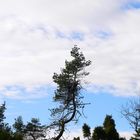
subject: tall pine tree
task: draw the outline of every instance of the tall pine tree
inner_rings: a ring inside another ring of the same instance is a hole
[[[79,48],[76,47],[72,48],[71,55],[73,59],[70,61],[65,60],[65,68],[61,69],[61,73],[60,74],[54,73],[53,78],[54,82],[57,84],[57,88],[55,92],[54,101],[58,103],[58,107],[51,109],[51,115],[53,119],[54,120],[50,126],[52,127],[50,128],[55,128],[57,134],[55,135],[53,139],[55,140],[59,140],[62,136],[66,128],[66,125],[72,121],[77,122],[80,115],[81,115],[80,110],[80,109],[84,108],[85,104],[82,100],[83,96],[82,96],[80,91],[82,88],[81,79],[89,74],[88,72],[85,72],[85,68],[91,64],[91,61],[86,61],[86,60],[82,52],[79,52]]]
[[[106,140],[118,140],[119,139],[119,135],[115,127],[115,122],[111,115],[106,115],[103,125],[106,136]]]

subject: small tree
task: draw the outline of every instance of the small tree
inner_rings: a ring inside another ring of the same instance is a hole
[[[22,116],[18,116],[16,120],[15,118],[15,123],[13,124],[13,128],[14,128],[16,133],[18,133],[23,134],[24,132],[25,126],[23,122]]]
[[[5,123],[4,121],[6,118],[4,112],[5,114],[6,107],[6,103],[4,102],[0,107],[0,131],[8,131],[6,132],[11,133],[11,128],[8,123]]]
[[[23,122],[22,116],[18,116],[15,120],[15,123],[13,125],[14,131],[15,129],[14,135],[14,139],[17,139],[22,140],[25,134],[25,126]]]
[[[29,137],[30,139],[31,140],[31,139],[36,140],[40,138],[45,138],[45,126],[42,126],[40,122],[39,123],[39,119],[35,118],[33,118],[32,117],[31,122],[28,122],[25,129],[25,133],[28,140]]]
[[[90,128],[85,122],[82,128],[83,132],[83,133],[84,138],[87,138],[89,140],[91,136]]]
[[[132,100],[129,100],[128,103],[124,106],[122,106],[121,114],[126,118],[130,125],[134,130],[136,134],[135,133],[135,137],[140,137],[140,99],[136,99]]]
[[[58,74],[54,73],[53,78],[54,82],[57,84],[57,88],[55,92],[54,101],[59,103],[56,108],[51,109],[51,115],[53,119],[54,120],[50,126],[50,128],[54,128],[56,131],[55,130],[56,136],[52,139],[56,140],[59,140],[62,136],[66,128],[66,125],[72,121],[77,122],[80,115],[81,115],[80,110],[81,109],[83,109],[85,105],[82,101],[83,96],[81,95],[80,90],[82,89],[81,78],[82,78],[90,73],[85,72],[85,67],[89,66],[91,63],[91,61],[86,61],[84,56],[83,53],[80,53],[78,48],[75,46],[76,47],[72,48],[71,55],[73,58],[71,61],[65,61],[65,68],[61,69],[61,74]]]
[[[95,128],[93,132],[92,139],[93,140],[105,140],[106,136],[104,129],[102,126],[98,126],[96,127]]]
[[[4,124],[4,119],[6,119],[6,118],[4,114],[6,109],[5,105],[5,101],[0,107],[0,130],[4,129],[5,123]]]
[[[113,140],[111,139],[115,140],[119,140],[119,135],[115,127],[115,122],[111,115],[106,115],[103,125],[106,136],[106,139],[109,140]]]
[[[5,114],[6,107],[6,103],[4,102],[0,107],[0,140],[12,140],[13,136],[12,138],[12,133],[11,128],[8,123],[7,124],[4,120],[6,119],[4,112]]]

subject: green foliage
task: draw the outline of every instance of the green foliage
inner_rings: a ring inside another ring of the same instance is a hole
[[[90,73],[85,72],[85,68],[91,64],[91,61],[86,61],[84,56],[83,53],[79,52],[79,48],[75,47],[73,47],[71,53],[71,57],[74,58],[70,61],[65,60],[65,68],[61,69],[61,74],[54,73],[53,78],[54,82],[57,84],[57,88],[55,92],[54,101],[59,103],[59,106],[51,110],[51,115],[54,121],[52,122],[51,126],[56,129],[56,132],[58,132],[58,135],[53,139],[58,140],[59,140],[65,130],[66,124],[67,124],[72,121],[77,122],[80,115],[81,115],[80,110],[81,109],[83,109],[85,105],[82,101],[83,96],[81,95],[80,91],[82,87],[81,82],[81,78],[82,78]]]
[[[133,99],[129,100],[125,106],[122,106],[121,113],[126,119],[129,123],[132,128],[133,128],[135,132],[134,137],[134,138],[138,139],[135,137],[140,137],[140,98],[135,98],[137,99]]]
[[[22,136],[18,137],[20,136],[17,137],[14,133],[13,135],[11,128],[8,124],[9,123],[5,123],[4,120],[6,119],[5,114],[4,115],[6,108],[6,106],[5,101],[0,107],[0,140],[23,140],[23,137]]]
[[[22,116],[19,116],[19,118],[18,116],[16,120],[15,118],[15,123],[13,125],[14,130],[15,128],[15,133],[22,134],[24,133],[25,126],[22,119]]]
[[[32,117],[31,122],[28,122],[27,125],[24,125],[23,121],[21,116],[17,117],[17,119],[15,119],[15,124],[14,122],[13,127],[15,131],[16,132],[12,132],[11,128],[8,124],[4,122],[5,117],[6,118],[4,114],[5,110],[6,110],[5,103],[1,105],[0,110],[0,127],[1,125],[0,130],[0,140],[23,140],[23,138],[25,139],[31,137],[31,139],[36,140],[39,138],[44,138],[45,136],[45,126],[41,125],[39,121],[39,119],[33,118]]]
[[[90,128],[85,122],[82,128],[84,138],[88,138],[89,139],[91,135]]]
[[[3,131],[0,131],[0,140],[23,140],[23,136],[16,134],[13,135],[5,130],[1,130]]]
[[[34,140],[35,140],[39,138],[45,138],[45,126],[41,125],[40,121],[38,121],[40,120],[36,118],[32,118],[31,121],[32,122],[28,122],[25,128],[25,131],[26,137],[30,137]]]
[[[0,107],[0,130],[4,129],[5,123],[4,122],[5,117],[6,118],[4,114],[6,109],[5,105],[5,101]]]
[[[75,136],[73,140],[80,140],[80,137],[75,138]]]
[[[125,140],[125,138],[123,138],[119,137],[119,133],[117,131],[115,127],[115,122],[111,115],[106,115],[105,120],[104,118],[103,126],[98,126],[94,128],[91,138],[91,140]],[[83,130],[83,135],[85,135],[85,133]],[[87,126],[89,127],[88,124]],[[88,131],[88,128],[87,129]]]
[[[23,140],[23,135],[19,134],[20,133],[15,133],[12,139],[13,140]]]
[[[81,110],[79,109],[83,109],[85,105],[82,100],[83,97],[80,91],[82,87],[81,81],[83,77],[88,75],[89,73],[85,72],[85,68],[91,64],[91,61],[86,61],[84,56],[82,52],[79,52],[79,48],[76,47],[72,48],[71,54],[72,60],[70,61],[65,60],[65,68],[61,69],[61,74],[58,74],[54,73],[53,78],[54,82],[57,84],[57,88],[55,92],[54,101],[59,103],[59,106],[51,110],[51,116],[52,116],[54,120],[51,125],[47,128],[55,128],[55,133],[57,133],[56,137],[50,139],[58,140],[60,139],[60,138],[63,134],[66,128],[66,124],[67,124],[72,121],[77,122],[81,114]],[[32,139],[34,140],[39,139],[43,139],[46,137],[46,127],[39,122],[39,119],[35,118],[32,118],[30,122],[27,123],[27,125],[24,124],[21,116],[17,117],[13,125],[14,130],[13,132],[10,126],[6,123],[4,122],[5,118],[6,118],[4,114],[6,109],[5,105],[5,101],[0,107],[0,140],[15,140]],[[86,136],[90,135],[90,132],[86,132],[87,134]],[[74,139],[80,140],[80,138],[78,137]]]
[[[61,71],[61,74],[56,74],[55,72],[53,78],[54,82],[58,85],[56,92],[55,91],[54,101],[58,101],[62,105],[65,107],[69,106],[72,102],[73,104],[73,97],[72,97],[73,95],[78,102],[79,98],[79,92],[82,87],[81,86],[80,79],[83,75],[84,76],[88,75],[88,73],[84,71],[84,68],[90,65],[91,63],[90,61],[86,61],[84,55],[81,53],[79,53],[79,48],[75,47],[74,47],[71,52],[71,56],[73,57],[73,60],[69,62],[69,61],[66,60],[65,63],[65,69],[64,67]]]
[[[93,140],[104,140],[106,137],[106,135],[103,127],[102,126],[99,126],[95,127],[95,128],[93,132],[92,139]]]
[[[8,140],[12,138],[10,134],[10,133],[5,130],[0,130],[0,140]]]
[[[115,127],[115,122],[113,118],[111,117],[113,116],[107,115],[106,115],[103,125],[106,136],[106,139],[109,140],[118,140],[119,139],[119,135]]]

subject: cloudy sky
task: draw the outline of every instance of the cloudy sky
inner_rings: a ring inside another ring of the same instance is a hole
[[[137,96],[140,92],[140,64],[139,66],[140,58],[140,38],[140,0],[0,0],[0,102],[7,101],[7,120],[11,123],[17,115],[22,115],[25,121],[30,119],[32,117],[39,117],[44,123],[48,122],[49,114],[48,108],[53,107],[52,98],[55,86],[52,80],[52,76],[54,72],[60,72],[60,68],[64,66],[65,59],[69,59],[69,53],[72,47],[76,44],[86,56],[86,58],[92,60],[92,66],[87,70],[90,71],[90,76],[84,80],[85,86],[85,100],[92,103],[86,109],[85,113],[87,118],[82,118],[79,123],[77,129],[80,129],[84,122],[89,123],[92,128],[98,125],[102,125],[103,120],[106,114],[112,114],[116,122],[118,131],[125,134],[132,130],[124,119],[120,116],[120,106],[126,102],[130,98]]]

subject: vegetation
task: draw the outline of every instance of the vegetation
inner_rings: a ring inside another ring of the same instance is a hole
[[[115,127],[115,122],[111,115],[106,115],[103,125],[104,126],[99,126],[95,127],[93,131],[92,135],[91,137],[90,127],[86,124],[84,124],[82,128],[83,132],[83,136],[89,140],[125,140],[125,138],[123,138],[119,137],[119,135]]]
[[[83,137],[88,139],[89,140],[90,140],[91,132],[90,131],[90,127],[85,123],[82,128],[83,132]]]
[[[34,118],[32,118],[30,122],[28,122],[26,126],[24,131],[25,133],[25,135],[27,138],[30,137],[30,139],[36,140],[41,138],[41,139],[45,138],[45,126],[41,125],[41,124],[39,120],[40,119]]]
[[[87,61],[84,56],[82,52],[79,52],[79,48],[76,47],[72,48],[71,54],[72,60],[70,61],[65,60],[65,66],[66,67],[61,70],[61,74],[54,73],[53,78],[54,82],[57,84],[57,88],[55,92],[54,98],[52,99],[59,104],[57,108],[54,108],[50,110],[53,121],[49,126],[41,125],[41,124],[37,118],[32,118],[30,122],[28,122],[25,125],[22,119],[22,115],[16,118],[12,128],[7,124],[4,121],[5,118],[4,113],[6,109],[5,104],[5,103],[1,105],[0,110],[0,139],[5,140],[17,140],[28,139],[32,140],[43,139],[41,140],[46,139],[46,131],[50,129],[50,130],[54,129],[55,130],[55,134],[53,138],[47,138],[49,139],[58,140],[62,137],[68,123],[72,122],[72,121],[76,123],[82,114],[80,110],[83,109],[86,104],[87,103],[82,102],[83,96],[80,92],[82,88],[81,79],[89,74],[89,73],[85,71],[85,68],[91,64],[91,61]],[[74,138],[76,139],[80,139],[79,136],[78,138]]]
[[[105,139],[106,135],[103,127],[102,126],[98,126],[94,128],[94,131],[92,135],[92,139],[97,140],[101,140]]]
[[[41,124],[39,118],[31,118],[30,122],[24,123],[22,117],[23,116],[18,116],[15,120],[14,124],[11,126],[5,122],[6,116],[5,118],[6,103],[4,102],[0,107],[0,140],[57,140],[62,140],[63,135],[66,129],[67,129],[67,125],[71,122],[78,123],[79,118],[82,114],[81,112],[87,103],[84,103],[82,99],[85,97],[81,94],[82,84],[82,78],[88,75],[89,73],[85,71],[85,68],[89,66],[92,61],[86,60],[82,52],[79,52],[79,48],[75,46],[71,52],[72,61],[65,61],[65,68],[61,69],[61,74],[54,73],[53,78],[54,83],[56,83],[57,87],[56,91],[55,91],[53,99],[56,104],[57,102],[57,107],[51,109],[51,116],[52,120],[51,124],[47,126]],[[102,126],[98,126],[94,128],[93,132],[91,134],[91,129],[89,125],[85,123],[82,128],[83,133],[83,137],[87,140],[125,140],[125,138],[121,138],[118,133],[116,129],[115,121],[111,115],[106,115]],[[135,101],[130,101],[127,105],[122,107],[122,114],[128,121],[132,127],[135,131],[134,137],[131,138],[131,140],[136,140],[140,135],[140,103]],[[46,131],[50,132],[54,132],[54,136],[48,137]],[[73,140],[80,140],[80,137],[74,137]]]
[[[22,139],[36,140],[41,138],[45,138],[45,126],[41,125],[41,124],[37,118],[32,118],[30,123],[29,121],[26,125],[24,124],[21,116],[17,117],[17,119],[15,119],[15,121],[13,125],[13,128],[11,128],[8,124],[4,122],[4,118],[5,120],[6,118],[4,114],[5,110],[6,110],[5,103],[3,103],[0,107],[0,121],[1,119],[0,126],[1,126],[0,129],[0,140],[24,140]]]
[[[73,59],[70,61],[65,60],[65,68],[61,69],[61,74],[58,74],[54,73],[53,79],[56,84],[57,84],[57,88],[55,92],[54,101],[59,103],[58,107],[51,109],[51,116],[53,119],[54,120],[50,126],[51,126],[51,129],[55,129],[57,131],[55,131],[57,135],[52,139],[56,140],[59,140],[62,136],[66,128],[66,125],[72,121],[76,123],[81,115],[80,109],[83,109],[85,105],[86,104],[82,102],[83,97],[80,92],[81,88],[82,90],[81,78],[88,75],[90,73],[86,72],[85,73],[85,68],[91,64],[91,61],[86,61],[84,56],[83,53],[79,52],[79,48],[75,47],[74,47],[71,52],[71,55]]]
[[[75,136],[73,140],[80,140],[80,137],[75,138]]]
[[[133,99],[135,100],[131,99],[133,100],[129,100],[125,106],[122,106],[121,114],[126,118],[130,125],[134,130],[135,132],[134,137],[131,138],[133,139],[137,139],[137,137],[140,137],[140,99]]]
[[[15,118],[15,123],[13,125],[14,131],[15,129],[15,134],[18,135],[22,135],[23,137],[24,133],[25,126],[22,119],[22,116],[19,116],[19,118],[18,116],[16,120]]]
[[[111,139],[115,140],[119,140],[119,135],[115,127],[115,122],[113,118],[111,117],[113,116],[107,115],[105,118],[103,125],[104,131],[105,131],[106,139],[109,140],[113,140]]]

